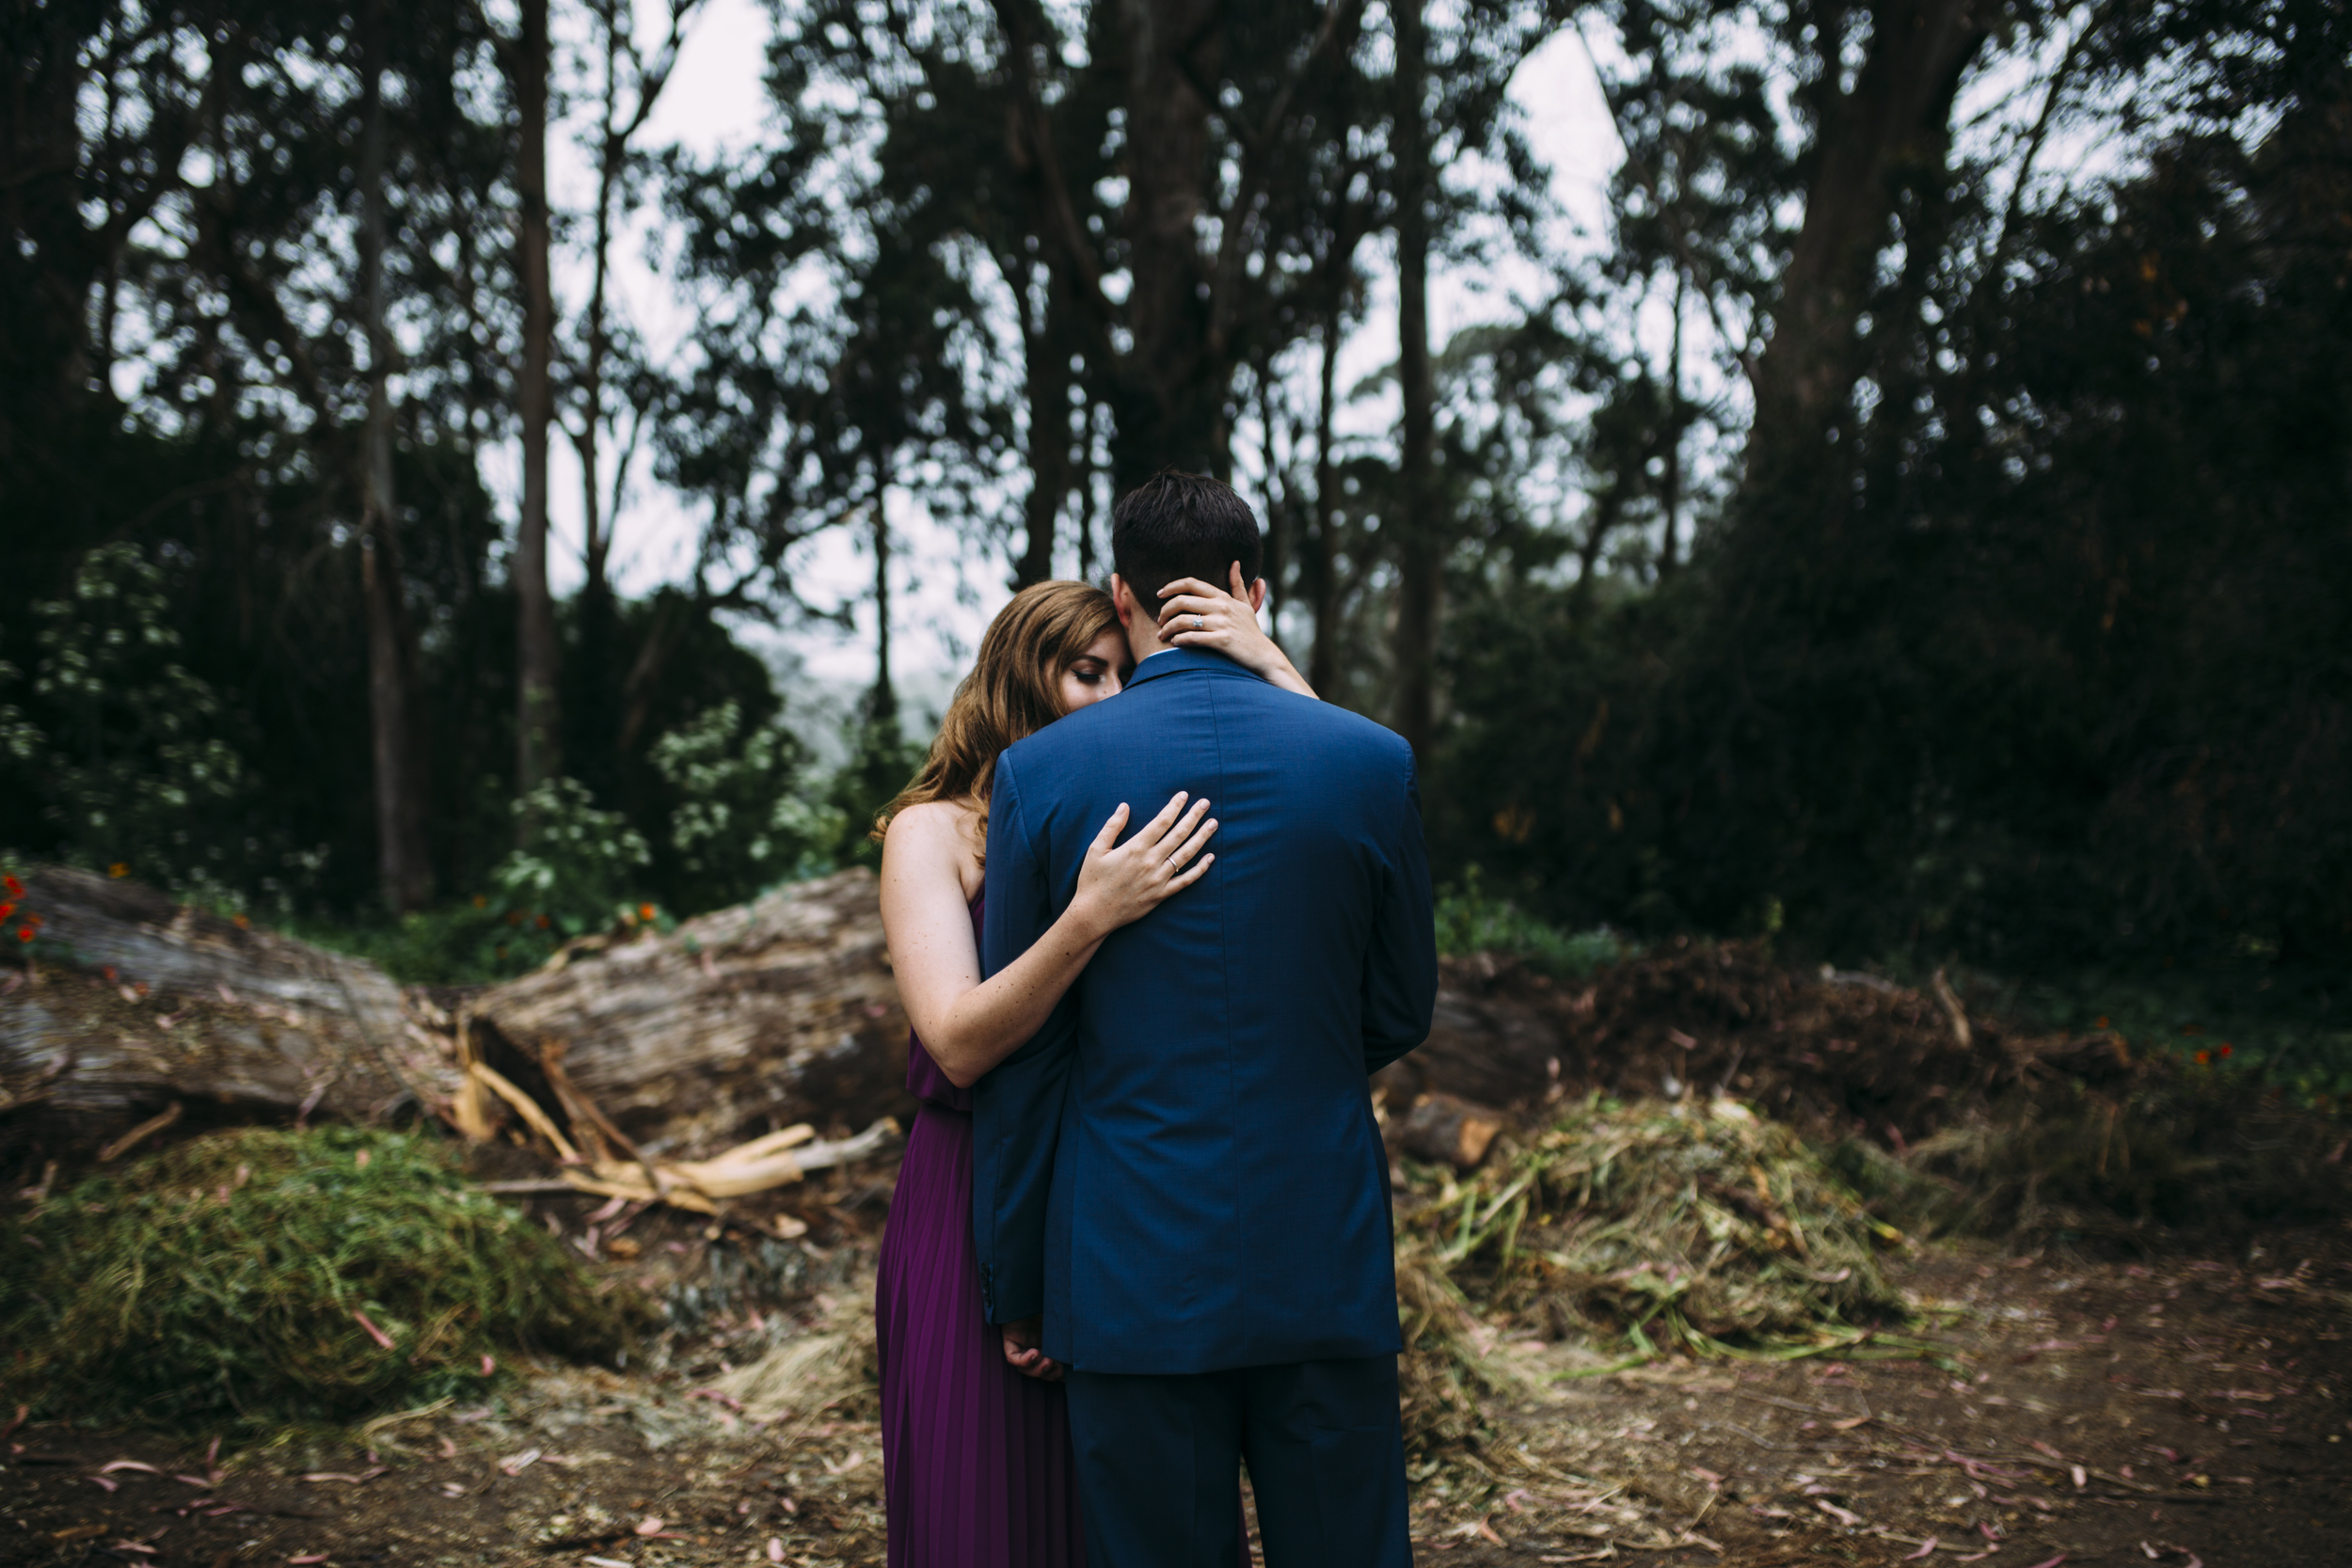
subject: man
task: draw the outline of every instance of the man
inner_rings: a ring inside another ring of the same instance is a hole
[[[1070,901],[1088,841],[1119,803],[1164,800],[1180,789],[1215,802],[1216,862],[1201,882],[1109,938],[1041,1036],[976,1086],[975,1226],[990,1321],[1008,1325],[1042,1314],[1042,1354],[1067,1370],[1071,1426],[1093,1568],[1224,1568],[1240,1560],[1233,1488],[1247,1458],[1268,1568],[1405,1568],[1410,1561],[1394,1358],[1399,1351],[1387,1172],[1365,1079],[1426,1037],[1437,982],[1431,897],[1410,748],[1389,731],[1340,708],[1276,689],[1213,651],[1170,647],[1159,639],[1157,588],[1186,577],[1222,583],[1238,561],[1255,610],[1263,600],[1257,522],[1232,489],[1206,477],[1167,471],[1121,499],[1115,513],[1113,595],[1137,666],[1120,696],[1069,715],[1003,753],[994,775],[987,846],[984,967],[992,974],[1027,948]]]

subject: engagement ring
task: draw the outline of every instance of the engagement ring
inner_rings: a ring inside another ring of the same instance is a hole
[[[1196,615],[1193,618],[1195,629],[1202,629],[1205,624],[1203,616]]]

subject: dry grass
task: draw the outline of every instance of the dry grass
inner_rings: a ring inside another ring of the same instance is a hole
[[[1477,1434],[1481,1394],[1507,1393],[1520,1374],[1487,1351],[1502,1330],[1582,1339],[1621,1366],[1676,1350],[1703,1354],[1779,1359],[1856,1345],[1906,1317],[1903,1302],[1880,1271],[1879,1250],[1901,1237],[1867,1212],[1841,1180],[1795,1134],[1725,1101],[1694,1110],[1594,1101],[1570,1112],[1465,1181],[1419,1169],[1399,1223],[1399,1309],[1408,1351],[1404,1375],[1409,1442],[1420,1451],[1460,1444]]]

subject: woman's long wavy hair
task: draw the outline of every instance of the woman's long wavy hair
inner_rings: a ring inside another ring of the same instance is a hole
[[[1104,591],[1078,581],[1051,581],[1023,589],[991,623],[981,641],[974,668],[959,685],[924,764],[914,779],[878,816],[869,837],[882,841],[895,816],[911,806],[936,800],[972,800],[978,807],[983,836],[993,770],[998,753],[1063,715],[1057,688],[1061,674],[1105,633],[1120,628],[1113,601]]]

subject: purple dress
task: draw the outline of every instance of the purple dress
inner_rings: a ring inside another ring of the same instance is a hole
[[[971,1219],[972,1124],[970,1091],[951,1085],[918,1039],[910,1038],[908,1088],[922,1103],[911,1130],[881,1249],[876,1304],[889,1568],[1076,1568],[1085,1559],[1064,1391],[1059,1385],[1025,1377],[1004,1363],[999,1332],[983,1316]],[[981,906],[973,909],[977,939]]]

